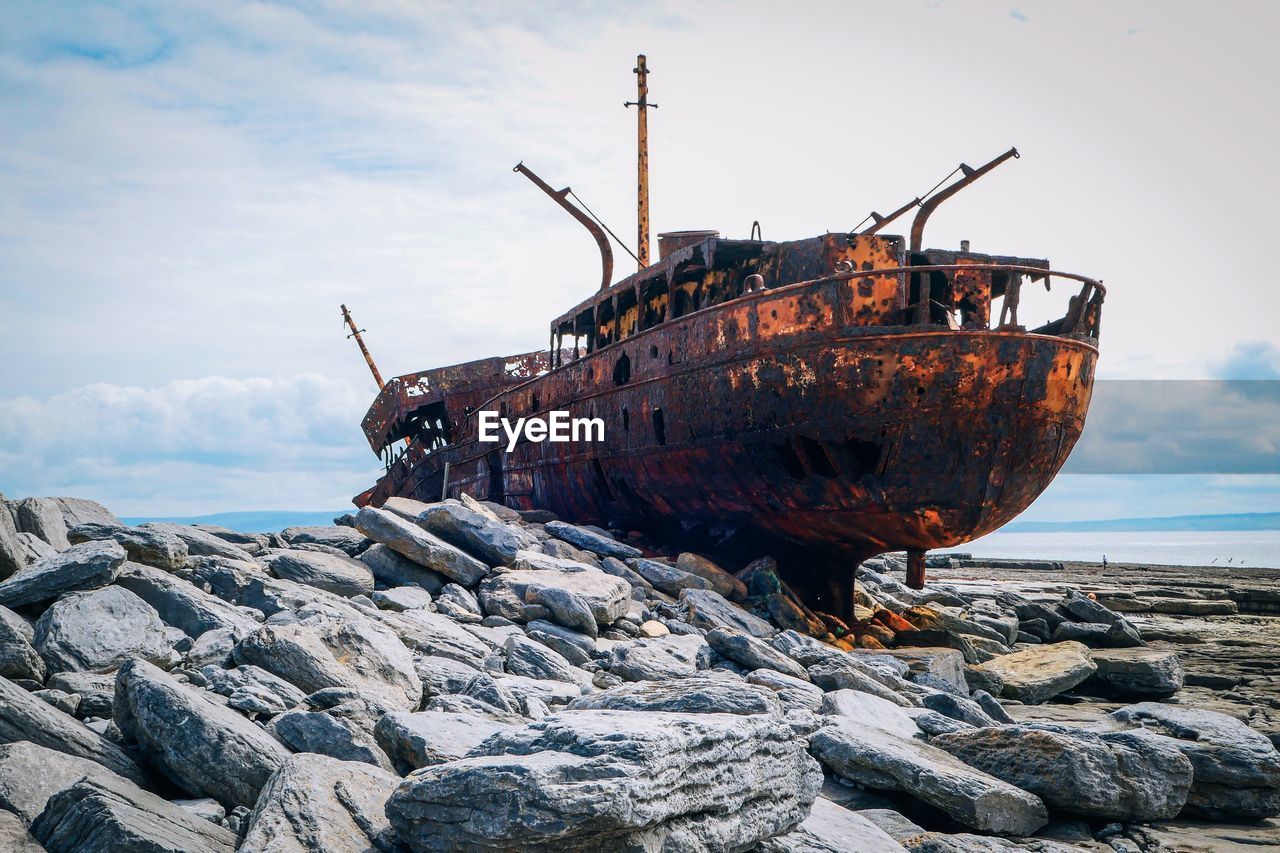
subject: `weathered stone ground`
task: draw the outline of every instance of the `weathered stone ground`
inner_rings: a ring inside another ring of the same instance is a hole
[[[1280,586],[1265,570],[984,566],[938,557],[925,591],[906,589],[894,555],[863,564],[852,624],[795,601],[767,556],[739,568],[642,539],[467,500],[427,505],[399,498],[322,526],[265,535],[164,523],[128,527],[91,500],[0,497],[0,850],[93,851],[657,851],[1117,851],[1255,850],[1280,845],[1280,723],[1274,653]]]

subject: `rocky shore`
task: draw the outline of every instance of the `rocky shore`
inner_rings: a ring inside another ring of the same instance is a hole
[[[862,564],[853,622],[811,610],[793,596],[768,557],[731,567],[620,531],[609,532],[467,499],[428,505],[402,499],[336,519],[335,525],[250,535],[218,528],[155,523],[130,528],[91,500],[0,497],[0,849],[32,851],[653,851],[1117,851],[1227,851],[1280,846],[1280,656],[1280,582],[1264,571],[986,562],[935,555],[924,591],[903,586],[900,560],[891,554]]]

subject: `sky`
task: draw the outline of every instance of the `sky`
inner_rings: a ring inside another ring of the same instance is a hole
[[[743,238],[757,219],[767,240],[851,230],[870,210],[891,210],[929,188],[962,161],[976,166],[1016,144],[1022,154],[937,211],[925,242],[1037,257],[1108,283],[1099,377],[1120,380],[1280,380],[1280,296],[1267,266],[1280,173],[1273,151],[1280,115],[1269,107],[1280,66],[1271,44],[1280,8],[1269,2],[818,2],[450,3],[393,1],[40,3],[11,0],[0,9],[0,492],[94,496],[123,515],[342,508],[379,473],[357,425],[376,388],[340,321],[339,302],[350,306],[385,376],[544,346],[548,321],[592,292],[599,268],[592,240],[510,167],[522,160],[555,187],[569,186],[624,239],[634,233],[634,94],[634,54],[646,52],[651,72],[651,188],[654,231],[709,228]],[[1279,419],[1273,396],[1243,404],[1170,389],[1211,387],[1194,383],[1119,394],[1108,418],[1092,416],[1079,458],[1025,518],[1059,519],[1280,510]],[[1257,468],[1213,460],[1169,473],[1136,463],[1187,435],[1202,456],[1224,430]],[[1024,320],[1045,319],[1066,300],[1060,292],[1024,297]]]

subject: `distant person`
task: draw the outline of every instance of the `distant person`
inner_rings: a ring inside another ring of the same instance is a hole
[[[1105,571],[1108,567],[1108,562],[1105,553],[1102,558],[1102,566]]]

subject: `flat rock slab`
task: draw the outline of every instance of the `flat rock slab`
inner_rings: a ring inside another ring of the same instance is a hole
[[[858,657],[886,655],[905,663],[913,676],[927,675],[939,678],[967,694],[970,689],[965,678],[965,663],[963,653],[956,649],[945,647],[916,647],[911,648],[880,650],[873,652],[855,650],[852,654]]]
[[[592,552],[602,557],[614,557],[622,560],[642,556],[642,552],[635,547],[622,543],[611,537],[586,528],[561,521],[550,521],[545,526],[546,531],[552,536],[584,550]]]
[[[118,670],[114,721],[122,733],[136,741],[146,760],[182,789],[193,795],[213,797],[227,807],[242,806],[250,807],[256,802],[259,791],[289,754],[285,747],[238,712],[204,698],[198,690],[183,685],[159,669],[140,660],[132,660]]]
[[[312,551],[290,551],[276,552],[262,559],[276,577],[307,585],[345,597],[360,595],[372,595],[374,588],[374,576],[368,566],[352,557]]]
[[[1038,704],[1080,684],[1090,677],[1097,669],[1086,646],[1077,642],[1071,641],[1035,647],[995,658],[973,668],[978,672],[993,675],[1002,685],[1000,695],[1029,704]]]
[[[520,550],[532,544],[531,537],[521,531],[478,511],[469,508],[457,501],[448,500],[441,503],[427,505],[416,518],[416,524],[445,541],[472,554],[493,566],[511,566]]]
[[[809,816],[798,826],[790,832],[765,841],[755,848],[756,853],[906,853],[906,848],[874,823],[856,812],[819,797],[814,803]]]
[[[301,526],[285,528],[279,536],[292,545],[303,544],[313,544],[326,546],[342,551],[350,556],[355,556],[370,546],[371,542],[359,531],[350,527],[333,525],[335,526]]]
[[[114,541],[106,542],[88,542],[72,546],[57,555],[24,567],[0,583],[0,605],[13,608],[36,604],[53,599],[68,591],[92,589],[108,585],[114,580],[126,558],[125,549]]]
[[[1144,702],[1113,711],[1108,720],[1114,725],[1127,728],[1140,727],[1172,738],[1194,767],[1194,779],[1187,800],[1187,812],[1218,821],[1262,819],[1280,814],[1280,754],[1268,738],[1233,717],[1220,713],[1152,702]]]
[[[397,709],[413,710],[421,703],[422,685],[414,668],[412,654],[391,628],[364,618],[341,618],[334,616],[314,616],[299,622],[266,625],[240,642],[235,651],[237,662],[255,664],[289,682],[309,694],[325,688],[349,688],[358,690]]]
[[[492,735],[512,729],[511,725],[488,719],[457,713],[434,711],[411,713],[397,712],[384,715],[376,724],[375,735],[378,743],[390,758],[397,771],[406,774],[423,767],[461,759]]]
[[[66,595],[50,606],[36,623],[34,645],[45,661],[50,672],[80,671],[103,672],[113,670],[132,657],[162,663],[168,658],[172,643],[165,626],[154,608],[130,591],[114,585],[97,590]]]
[[[132,592],[156,610],[161,620],[195,638],[211,630],[228,629],[238,636],[244,636],[258,628],[262,614],[253,610],[243,609],[205,591],[194,584],[167,572],[148,566],[127,561],[114,584]]]
[[[234,560],[248,560],[253,559],[248,551],[196,526],[166,522],[148,522],[138,527],[142,529],[160,531],[178,537],[186,544],[189,556],[214,556]]]
[[[377,582],[390,587],[405,586],[418,586],[435,595],[450,579],[444,575],[423,566],[383,544],[377,543],[361,553],[358,559],[369,567]]]
[[[1173,740],[1143,731],[1100,734],[1060,727],[1007,726],[973,729],[934,737],[931,742],[968,764],[1040,797],[1048,806],[1056,810],[1112,821],[1141,822],[1173,818],[1184,808],[1192,781],[1192,767]]]
[[[854,723],[836,722],[817,731],[810,737],[810,749],[823,764],[838,775],[869,788],[903,791],[943,811],[964,825],[986,832],[1009,835],[1029,835],[1045,824],[1049,818],[1044,803],[1036,796],[970,766],[941,749],[921,741]]]
[[[384,811],[384,804],[401,779],[364,763],[342,761],[319,755],[303,753],[291,756],[270,779],[248,821],[249,827],[239,853],[367,853],[371,851],[396,849]]]
[[[115,541],[125,548],[129,560],[167,570],[179,569],[184,565],[188,556],[188,547],[184,541],[172,533],[152,528],[131,527],[98,523],[87,523],[75,527],[68,531],[68,538],[72,545],[90,541]]]
[[[69,755],[91,760],[135,782],[143,783],[147,781],[146,774],[119,746],[90,729],[73,717],[61,711],[6,679],[0,678],[0,743],[13,743],[27,741]]]
[[[809,680],[809,675],[805,668],[793,659],[775,649],[764,641],[729,628],[721,627],[710,630],[706,635],[706,642],[720,655],[748,670],[771,669],[804,680]]]
[[[706,631],[719,627],[731,628],[765,640],[778,632],[769,622],[746,611],[712,590],[686,589],[679,594],[679,602],[689,623]]]
[[[542,619],[587,632],[594,636],[600,625],[607,625],[626,614],[630,601],[631,587],[625,580],[594,569],[578,571],[550,570],[514,570],[497,572],[482,583],[479,592],[480,603],[485,612],[522,623]]]
[[[200,669],[211,691],[228,697],[228,707],[247,712],[268,716],[281,714],[302,704],[306,696],[304,692],[290,683],[257,666],[247,665],[227,669],[214,665],[206,665]]]
[[[1179,657],[1176,651],[1144,648],[1123,648],[1091,651],[1091,657],[1098,669],[1088,683],[1101,685],[1117,693],[1135,696],[1169,696],[1181,689],[1185,682],[1185,673]]]
[[[711,649],[700,635],[668,635],[662,637],[621,642],[611,648],[608,660],[608,668],[611,673],[627,681],[661,681],[686,678],[710,666]]]
[[[125,851],[169,851],[185,853],[232,853],[236,848],[236,834],[117,777],[113,778],[87,778],[52,796],[46,808],[31,827],[32,835],[50,851],[74,851],[78,853],[121,853]]]
[[[569,703],[568,710],[613,710],[655,712],[707,713],[749,715],[754,714],[782,714],[782,704],[773,691],[766,687],[749,684],[737,679],[703,674],[675,681],[646,681],[629,683],[580,697]]]
[[[837,717],[853,725],[879,728],[903,738],[915,738],[920,736],[921,732],[910,712],[900,705],[875,695],[852,689],[838,689],[824,694],[818,709],[820,713]]]
[[[407,558],[466,586],[475,586],[489,571],[489,566],[417,525],[407,521],[392,513],[370,507],[363,507],[356,516],[357,529],[367,537],[390,548]]]
[[[15,813],[27,827],[39,816],[53,795],[72,786],[82,778],[121,777],[92,760],[70,755],[29,742],[17,742],[0,746],[0,809]]]
[[[391,823],[414,851],[517,848],[529,851],[563,851],[658,849],[687,851],[746,850],[765,839],[788,831],[805,819],[821,785],[821,771],[783,721],[771,715],[672,714],[611,711],[581,711],[558,714],[518,730],[493,736],[468,758],[419,770],[403,782],[386,805]]]
[[[346,716],[328,712],[297,709],[274,718],[267,728],[270,733],[296,752],[321,754],[339,760],[365,763],[390,772],[393,768],[392,762],[376,741],[362,715]]]

